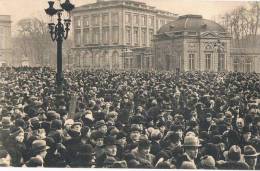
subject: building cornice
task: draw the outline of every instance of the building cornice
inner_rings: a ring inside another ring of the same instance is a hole
[[[178,15],[170,12],[157,9],[151,7],[149,8],[145,8],[133,6],[122,3],[112,4],[108,4],[105,6],[98,6],[96,5],[97,3],[93,4],[90,4],[86,6],[82,6],[77,8],[72,11],[72,13],[76,14],[77,13],[88,11],[104,10],[105,9],[118,8],[123,9],[121,8],[128,9],[144,11],[156,14],[159,16],[167,17],[171,18],[174,17],[178,17],[176,16]]]

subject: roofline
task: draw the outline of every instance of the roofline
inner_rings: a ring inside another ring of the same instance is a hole
[[[175,13],[174,13],[164,10],[157,9],[156,7],[147,5],[146,3],[139,2],[131,0],[127,1],[124,0],[122,1],[113,0],[111,1],[98,2],[84,5],[75,8],[72,12],[73,13],[81,12],[81,11],[102,9],[106,8],[117,7],[121,8],[123,7],[135,9],[148,11],[159,14],[159,15],[164,16],[172,17],[176,17],[179,15]],[[152,9],[144,9],[140,7],[129,6],[129,5],[122,3],[114,4],[110,4],[112,5],[106,6],[98,7],[90,9],[86,9],[86,7],[88,7],[93,6],[97,4],[101,4],[105,2],[114,2],[132,2],[141,4],[151,8]],[[167,13],[165,14],[160,14],[160,12]],[[168,14],[170,15],[167,15]]]

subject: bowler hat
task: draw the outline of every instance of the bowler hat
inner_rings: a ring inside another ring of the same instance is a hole
[[[227,118],[232,118],[232,113],[229,111],[225,112],[226,119]]]
[[[244,147],[244,156],[247,157],[255,157],[259,155],[260,155],[260,153],[257,153],[255,148],[253,146],[249,145],[245,146]]]
[[[26,162],[26,166],[29,167],[36,167],[43,166],[43,159],[39,157],[33,157],[28,161]]]
[[[116,139],[118,140],[124,138],[128,137],[127,136],[127,134],[125,132],[121,131],[116,135]]]
[[[193,163],[195,162],[187,161],[183,161],[183,163],[181,165],[180,169],[197,169],[195,164]]]
[[[151,143],[149,140],[145,139],[141,139],[138,144],[138,148],[145,149],[150,147]]]
[[[10,126],[11,124],[11,118],[9,117],[3,117],[2,120],[2,125],[5,126]]]
[[[21,133],[25,131],[20,127],[12,127],[10,130],[10,135],[11,137],[15,137],[19,135]]]
[[[47,120],[51,121],[52,120],[56,119],[60,119],[60,114],[56,113],[58,112],[53,111],[49,111],[48,113],[47,111],[46,117],[47,115]]]
[[[90,144],[83,144],[79,147],[80,151],[80,154],[85,154],[92,155],[92,154],[94,151],[93,146]]]
[[[49,147],[49,146],[46,145],[46,141],[44,140],[35,140],[34,142],[33,140],[32,147],[32,152],[36,153],[40,152],[45,151],[50,148]]]
[[[61,129],[62,127],[62,121],[61,120],[55,119],[56,120],[52,120],[51,123],[51,128],[56,129]]]
[[[2,158],[6,158],[7,156],[8,155],[9,155],[8,151],[4,149],[0,150],[0,160]]]
[[[228,156],[229,160],[235,161],[239,161],[241,158],[241,149],[238,145],[235,145],[231,146],[228,152]]]
[[[139,131],[138,132],[142,131],[140,127],[141,126],[136,125],[132,125],[130,129],[131,132]]]
[[[200,158],[200,161],[201,159],[200,163],[202,166],[203,167],[211,168],[212,166],[212,168],[215,167],[215,160],[212,156],[206,155]]]
[[[97,121],[95,127],[95,129],[97,129],[101,127],[106,125],[106,124],[104,120],[99,120],[101,121]]]
[[[199,140],[196,136],[188,135],[189,136],[185,136],[184,140],[184,144],[182,145],[185,147],[201,147],[200,142],[199,144]]]
[[[111,136],[106,136],[104,139],[104,144],[107,146],[111,146],[116,144],[116,140],[115,137]]]
[[[80,122],[75,122],[71,125],[71,129],[72,128],[77,125],[83,126],[82,125],[82,123]]]
[[[252,132],[248,126],[244,126],[246,127],[243,127],[242,132],[243,134],[247,133]]]

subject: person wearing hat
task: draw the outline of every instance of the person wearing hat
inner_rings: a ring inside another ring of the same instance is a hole
[[[0,150],[0,167],[10,167],[11,165],[11,157],[7,150]]]
[[[94,150],[92,146],[93,145],[87,144],[81,144],[79,148],[79,151],[77,153],[75,161],[74,159],[73,161],[70,165],[70,167],[75,168],[88,168],[92,167],[93,163],[92,162]]]
[[[45,158],[47,154],[47,150],[49,149],[49,145],[48,147],[45,140],[36,140],[34,141],[33,141],[31,149],[32,155],[31,157],[38,157],[43,159]]]
[[[151,136],[151,148],[150,153],[154,155],[155,157],[161,150],[161,146],[160,142],[163,136],[163,134],[159,131],[161,130],[156,129],[152,131]]]
[[[71,127],[67,134],[69,134],[71,138],[67,140],[64,143],[65,148],[66,146],[67,152],[68,162],[70,163],[74,161],[77,153],[78,149],[82,143],[81,140],[81,133],[82,123],[80,122],[74,122]]]
[[[177,168],[181,166],[184,161],[188,161],[194,163],[194,166],[195,164],[196,166],[195,161],[197,158],[199,150],[199,147],[201,147],[198,137],[197,137],[194,135],[187,135],[184,137],[184,141],[183,145],[184,149],[184,153],[182,157],[180,157],[180,158],[177,165],[176,166]]]
[[[50,137],[56,133],[58,132],[58,133],[62,134],[63,133],[62,128],[62,121],[57,119],[51,121],[50,130],[48,134],[49,137],[50,135]]]
[[[182,162],[182,163],[180,167],[180,169],[197,169],[196,164],[195,166],[194,162],[189,161],[186,161]]]
[[[107,126],[104,120],[99,120],[101,121],[97,121],[95,127],[96,130],[102,132],[104,134],[108,133],[107,132]]]
[[[2,126],[2,128],[0,128],[0,144],[1,146],[6,147],[7,144],[6,141],[8,139],[10,132],[11,122],[11,118],[9,117],[3,117],[1,122]]]
[[[206,155],[204,156],[203,156],[200,158],[199,169],[208,169],[213,170],[217,169],[215,166],[215,160],[212,156]]]
[[[44,121],[41,123],[41,127],[44,128],[47,134],[49,133],[51,125],[51,121],[56,119],[60,119],[60,114],[55,111],[48,111],[46,114],[46,121]]]
[[[17,167],[21,166],[26,153],[26,148],[24,142],[24,130],[20,127],[12,127],[10,130],[9,139],[8,137],[6,149],[11,156],[12,160],[12,164],[10,165]]]
[[[251,142],[252,140],[252,132],[248,126],[245,126],[244,128],[243,126],[241,139],[240,146],[242,149],[244,146],[252,144]]]
[[[241,149],[238,145],[235,145],[231,146],[227,154],[227,161],[225,163],[221,164],[219,164],[218,169],[231,170],[248,170],[249,168],[248,164],[242,161],[241,160]]]
[[[118,158],[122,159],[124,157],[127,143],[127,134],[125,132],[121,131],[116,135],[117,152],[117,154]]]
[[[130,134],[128,140],[127,138],[127,143],[126,150],[127,152],[131,152],[132,149],[136,148],[140,139],[141,135],[141,130],[139,126],[138,125],[134,125],[132,126],[131,126],[130,130]]]
[[[64,123],[63,136],[63,141],[66,141],[70,139],[71,137],[69,134],[69,132],[71,128],[71,127],[74,123],[74,120],[72,119],[67,119],[67,121],[66,119]]]
[[[250,145],[246,145],[248,146],[244,146],[244,156],[245,162],[249,165],[249,169],[251,170],[255,170],[255,169],[257,162],[258,157],[260,154],[260,153],[258,153],[254,147]]]
[[[84,126],[87,126],[91,128],[92,127],[93,127],[94,122],[94,118],[91,110],[86,110],[86,113],[85,111],[84,115],[81,116],[81,119]]]
[[[106,120],[112,122],[114,125],[116,122],[118,117],[118,113],[116,111],[112,111],[108,113],[106,117]]]
[[[199,128],[200,126],[200,131],[208,131],[212,123],[212,117],[211,113],[207,113],[205,116],[205,118],[201,118],[204,120],[201,120],[200,124]]]
[[[90,142],[94,149],[94,154],[96,159],[99,158],[101,157],[99,156],[103,156],[105,152],[104,145],[104,140],[105,134],[101,133],[103,132],[97,131],[93,131],[90,136]],[[101,167],[100,165],[97,167]]]
[[[40,157],[34,157],[30,158],[30,160],[26,162],[24,167],[43,167],[43,163],[44,163],[43,159]]]
[[[109,162],[112,161],[117,161],[120,159],[117,156],[117,151],[116,140],[115,138],[111,136],[106,136],[104,140],[105,148],[104,147],[105,151],[104,162],[104,167],[108,168],[112,166],[114,162]],[[98,158],[97,161],[99,160]]]
[[[155,157],[154,155],[150,153],[150,149],[151,143],[149,140],[145,139],[140,139],[139,144],[138,142],[138,147],[132,150],[131,152],[135,157],[140,163],[147,164],[154,166],[155,164]]]

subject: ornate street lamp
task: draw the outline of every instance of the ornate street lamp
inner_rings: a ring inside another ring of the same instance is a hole
[[[64,39],[66,40],[68,37],[68,35],[70,28],[69,28],[71,23],[70,14],[70,12],[74,9],[75,5],[71,4],[69,0],[65,0],[65,2],[63,3],[59,3],[60,7],[59,9],[55,9],[54,6],[55,1],[48,1],[49,7],[50,8],[45,9],[46,14],[52,17],[55,15],[59,16],[58,17],[57,22],[58,20],[57,24],[53,23],[52,22],[48,24],[49,30],[51,37],[52,40],[57,42],[57,71],[56,75],[57,91],[57,95],[61,95],[63,93],[62,90],[63,77],[62,68],[62,44]],[[63,20],[65,22],[62,22],[62,18],[61,18],[63,11],[66,11],[69,15],[69,17],[68,18]]]

